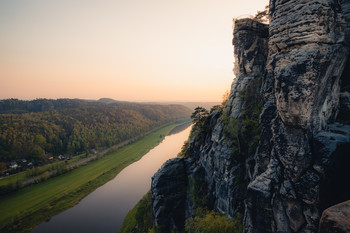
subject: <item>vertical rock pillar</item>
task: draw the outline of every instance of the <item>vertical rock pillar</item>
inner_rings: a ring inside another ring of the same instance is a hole
[[[269,31],[270,35],[269,42],[268,75],[272,89],[269,105],[265,105],[264,111],[268,111],[268,107],[275,108],[276,112],[272,119],[263,114],[261,121],[264,127],[271,130],[271,139],[267,148],[263,143],[264,134],[259,145],[269,149],[269,153],[260,149],[256,155],[256,171],[252,181],[248,186],[246,201],[245,226],[246,232],[317,232],[320,215],[320,187],[327,174],[327,170],[332,163],[322,163],[336,154],[337,147],[349,142],[345,127],[341,133],[335,129],[334,123],[339,109],[340,79],[349,55],[347,27],[348,1],[326,0],[291,0],[287,1],[277,0],[270,0],[270,13],[271,19]],[[333,147],[321,151],[317,149],[322,145],[331,145],[330,137],[334,139]],[[329,136],[335,132],[339,132],[338,136]]]

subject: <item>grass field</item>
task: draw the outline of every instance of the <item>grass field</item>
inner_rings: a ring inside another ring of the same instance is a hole
[[[8,184],[9,183],[14,183],[19,180],[22,181],[29,178],[27,177],[26,172],[27,171],[23,171],[6,177],[1,178],[0,181],[0,186],[3,186]],[[74,157],[72,159],[68,161],[68,164],[75,162],[83,158],[85,158],[85,153],[83,154],[81,154]],[[54,161],[56,162],[52,163],[39,167],[42,168],[46,168],[63,161]]]
[[[26,178],[26,174],[25,172],[21,172],[16,174],[0,179],[0,186],[7,185],[8,183],[15,182],[18,180],[24,180]]]
[[[164,138],[159,135],[167,135],[176,124],[173,124],[158,130],[145,137],[110,154],[96,161],[60,176],[50,179],[45,182],[27,187],[13,194],[6,196],[0,197],[0,232],[29,232],[35,226],[56,214],[74,205],[85,196],[100,186],[116,176],[123,168],[139,159],[151,149],[161,142]]]

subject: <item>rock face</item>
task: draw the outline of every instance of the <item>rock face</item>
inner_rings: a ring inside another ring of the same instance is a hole
[[[344,1],[321,0],[299,1],[288,1],[270,0],[271,22],[269,28],[269,52],[266,81],[273,84],[272,91],[265,89],[264,91],[269,94],[266,100],[263,114],[261,116],[262,128],[271,135],[272,140],[266,143],[263,134],[259,148],[255,156],[256,164],[252,182],[248,186],[246,197],[245,232],[317,232],[320,212],[331,205],[349,199],[350,193],[344,186],[345,177],[350,177],[349,171],[340,164],[350,164],[345,151],[350,145],[349,126],[335,122],[339,114],[342,123],[348,123],[349,119],[348,108],[348,93],[343,91],[343,84],[348,82],[349,76],[344,73],[349,55],[348,27],[349,3]],[[264,113],[270,109],[269,114]]]
[[[270,55],[269,59],[272,73],[275,83],[275,89],[276,104],[280,118],[285,125],[290,125],[297,128],[308,129],[315,131],[325,128],[328,121],[334,121],[337,110],[339,99],[339,81],[348,57],[348,47],[344,46],[345,36],[345,29],[343,24],[342,7],[337,1],[328,0],[294,1],[276,1],[271,1],[271,17],[269,46],[270,50]]]
[[[346,201],[346,202],[341,203],[331,207],[325,210],[322,215],[320,222],[319,232],[322,233],[345,233],[350,232],[350,201]]]
[[[236,78],[232,84],[230,96],[226,106],[226,111],[230,111],[230,115],[235,118],[241,118],[245,113],[244,109],[248,108],[243,104],[250,104],[242,98],[240,98],[240,93],[249,88],[255,88],[252,90],[247,90],[255,93],[253,94],[259,93],[263,76],[264,76],[268,50],[267,46],[268,38],[268,29],[267,25],[258,22],[250,19],[242,19],[235,22],[234,37],[233,36],[234,54],[235,58],[234,71]],[[252,87],[253,82],[256,86]]]
[[[232,85],[231,93],[225,107],[222,111],[214,111],[207,119],[202,130],[198,129],[195,137],[190,143],[184,158],[173,160],[167,163],[153,176],[152,188],[153,211],[155,219],[155,226],[162,232],[169,232],[173,229],[182,230],[185,218],[191,217],[193,210],[199,207],[203,206],[220,211],[234,217],[237,212],[244,213],[244,206],[243,202],[248,180],[248,172],[245,165],[246,157],[253,157],[254,152],[249,154],[247,150],[238,152],[232,148],[236,146],[244,146],[244,143],[232,145],[231,140],[225,133],[225,127],[228,128],[228,122],[222,122],[223,114],[228,119],[242,120],[246,117],[255,115],[251,108],[262,98],[255,93],[259,93],[265,72],[267,54],[268,26],[250,19],[243,19],[236,22],[234,33],[235,55],[237,62],[235,66],[236,79]],[[186,189],[187,195],[178,195],[179,191],[173,189],[174,183],[178,183],[181,175],[181,190],[183,190],[183,184],[187,184]],[[182,224],[176,224],[176,219],[182,220]],[[253,96],[249,98],[243,98],[242,95]],[[173,207],[166,203],[176,203]],[[173,214],[182,218],[173,218]],[[177,174],[180,176],[173,176],[169,174]],[[179,170],[179,163],[183,164]],[[254,116],[258,119],[259,113]]]
[[[185,203],[187,184],[187,177],[185,171],[185,166],[183,158],[177,158],[166,162],[162,167],[154,176],[152,182],[152,197],[155,221],[155,225],[162,231],[168,231],[172,229],[182,229],[184,222],[185,218],[184,213]],[[167,194],[167,198],[163,198],[163,194]]]
[[[192,216],[194,208],[204,206],[222,212],[233,218],[239,212],[244,214],[244,232],[318,232],[321,212],[331,206],[350,199],[350,188],[347,184],[350,176],[350,157],[348,153],[350,147],[350,0],[270,0],[270,26],[265,25],[250,19],[243,19],[235,22],[234,36],[235,76],[228,101],[222,111],[214,111],[194,134],[190,142],[184,158],[171,161],[155,174],[152,181],[153,205],[156,226],[164,232],[169,232],[173,229],[183,230],[184,220]],[[260,113],[259,127],[254,123]],[[256,137],[257,131],[260,137]]]

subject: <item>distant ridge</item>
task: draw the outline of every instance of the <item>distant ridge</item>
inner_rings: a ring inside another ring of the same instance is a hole
[[[185,101],[184,102],[180,101],[159,102],[155,101],[147,102],[142,102],[140,102],[138,101],[133,103],[137,103],[145,104],[160,105],[182,105],[187,107],[193,110],[198,106],[203,107],[209,110],[214,106],[216,105],[220,105],[222,103],[218,102],[199,102],[193,101],[189,102]],[[115,103],[119,102],[120,103],[122,102],[127,103],[131,101],[123,101],[115,100],[111,98],[100,98],[100,99],[96,101],[99,102],[108,104]]]
[[[12,113],[16,113],[43,112],[53,110],[57,110],[79,108],[83,108],[107,106],[121,106],[129,108],[132,106],[151,105],[170,105],[170,103],[166,104],[162,103],[146,103],[138,102],[118,101],[113,99],[107,98],[102,98],[98,100],[71,99],[42,99],[28,100],[10,99],[6,99],[0,100],[0,114]],[[183,104],[182,106],[187,108],[188,112],[189,111],[193,110]],[[180,103],[175,105],[181,105]]]
[[[222,104],[219,102],[144,102],[146,105],[146,103],[151,104],[169,105],[175,104],[176,105],[181,105],[185,106],[189,108],[193,111],[198,106],[206,108],[208,110],[210,110],[213,106]]]
[[[108,104],[112,103],[121,102],[128,102],[126,101],[119,101],[109,98],[99,98],[101,99],[97,100],[97,102],[100,102]]]
[[[94,105],[99,104],[108,104],[106,105],[115,104],[131,104],[135,105],[139,104],[152,105],[180,105],[184,106],[188,108],[192,111],[198,106],[203,107],[209,110],[215,105],[220,105],[220,102],[177,102],[173,101],[165,102],[139,102],[125,101],[115,100],[111,98],[101,98],[97,100],[83,99],[77,99],[79,98],[71,99],[66,98],[56,99],[49,99],[41,98],[33,100],[21,100],[12,98],[14,99],[4,99],[0,100],[0,114],[9,113],[16,113],[37,112],[41,112],[50,110],[54,110],[70,108],[74,108],[85,107]]]
[[[153,101],[148,102],[138,101],[133,102],[131,101],[125,101],[115,100],[111,98],[100,98],[100,99],[96,101],[94,100],[88,100],[86,101],[93,102],[98,102],[107,104],[118,103],[138,103],[142,104],[161,105],[182,105],[187,107],[193,110],[198,106],[206,108],[208,110],[210,110],[213,106],[222,104],[220,103],[222,102],[208,102],[202,101],[204,102],[198,101],[199,102],[193,101],[167,101],[163,102]]]

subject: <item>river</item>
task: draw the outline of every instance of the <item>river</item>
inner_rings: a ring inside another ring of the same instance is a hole
[[[133,208],[136,204],[150,188],[151,178],[155,172],[159,169],[164,162],[171,158],[176,157],[182,146],[187,139],[190,132],[191,127],[189,127],[178,133],[167,136],[160,144],[151,150],[138,161],[130,165],[124,169],[112,180],[100,187],[80,201],[80,203],[73,207],[53,217],[48,221],[41,224],[32,231],[34,233],[75,233],[79,232],[90,233],[98,233],[102,232],[107,233],[111,232],[115,233],[119,231],[122,225],[124,219],[129,210]]]

